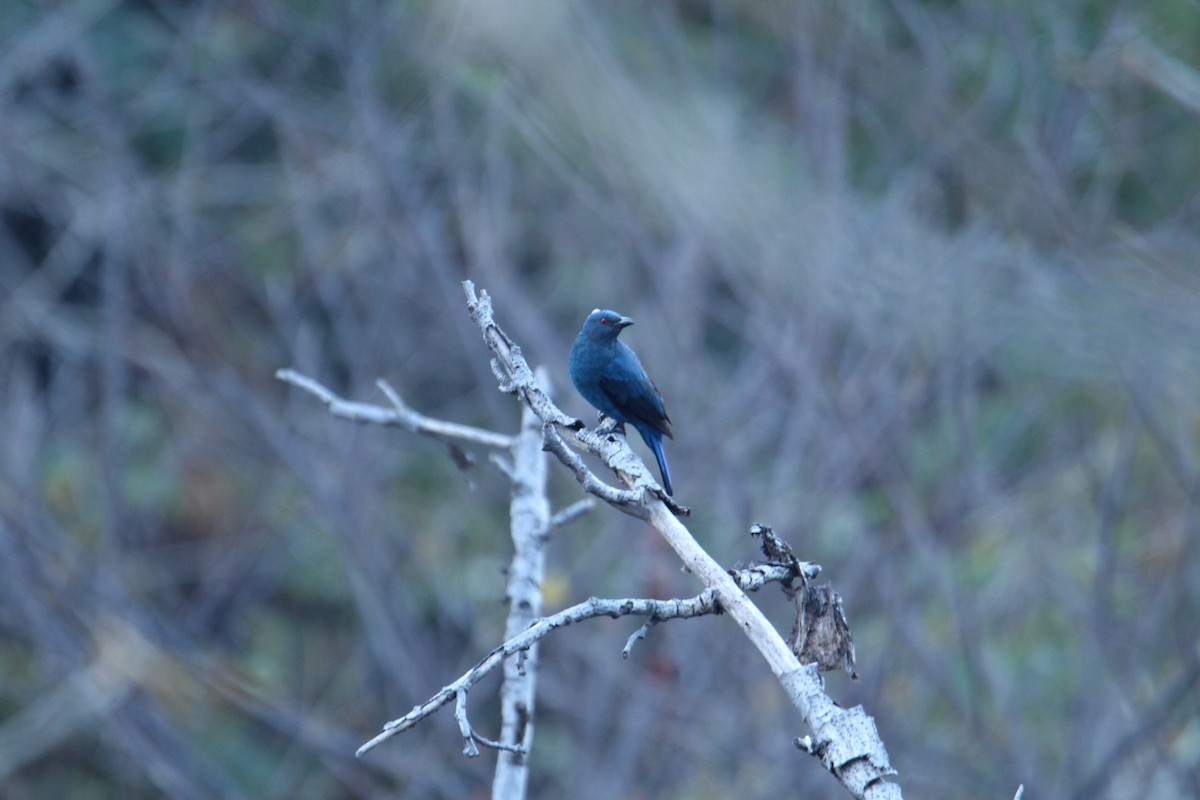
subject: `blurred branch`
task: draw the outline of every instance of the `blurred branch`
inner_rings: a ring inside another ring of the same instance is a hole
[[[560,510],[551,518],[550,523],[552,528],[561,527],[571,523],[585,514],[590,512],[595,506],[595,502],[590,498],[584,498]]]
[[[1154,745],[1161,739],[1162,729],[1177,712],[1196,705],[1185,700],[1200,684],[1200,646],[1193,646],[1182,672],[1162,692],[1153,704],[1146,707],[1134,727],[1112,745],[1107,753],[1099,759],[1097,769],[1071,796],[1079,800],[1104,796],[1110,784],[1127,762],[1135,757],[1146,747]]]
[[[902,796],[900,786],[885,779],[895,774],[872,718],[859,706],[849,709],[840,708],[825,692],[816,664],[803,665],[776,630],[724,569],[702,549],[676,515],[688,512],[675,504],[656,485],[642,462],[619,436],[601,436],[561,412],[539,387],[518,346],[494,321],[490,296],[484,291],[477,295],[472,281],[462,282],[470,313],[494,357],[492,365],[502,388],[518,395],[543,421],[549,447],[571,468],[589,491],[655,527],[688,567],[712,592],[723,611],[729,614],[759,651],[816,736],[808,749],[857,798],[897,798]],[[614,496],[591,479],[567,448],[553,446],[551,432],[563,441],[600,457],[630,489]],[[425,707],[418,707],[396,723],[405,724]]]
[[[104,620],[97,633],[98,651],[91,662],[10,717],[0,729],[0,783],[5,782],[25,764],[43,757],[81,728],[106,718],[140,687],[152,670],[159,667],[160,653],[130,625],[124,624],[118,617]]]
[[[1194,114],[1200,114],[1200,73],[1189,65],[1163,51],[1138,34],[1129,33],[1119,45],[1119,62],[1131,73],[1174,99]]]

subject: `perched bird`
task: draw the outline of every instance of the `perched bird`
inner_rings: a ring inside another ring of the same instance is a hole
[[[633,320],[610,310],[596,309],[588,316],[570,350],[569,371],[573,383],[581,395],[602,414],[622,425],[628,423],[636,429],[655,456],[661,473],[663,486],[668,495],[674,494],[663,448],[663,436],[672,437],[671,423],[666,413],[660,393],[648,376],[634,351],[617,338],[621,330],[633,324]]]

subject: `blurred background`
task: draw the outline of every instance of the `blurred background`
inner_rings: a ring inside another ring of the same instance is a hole
[[[349,425],[272,376],[291,365],[354,400],[385,403],[373,382],[387,378],[418,411],[511,433],[520,409],[497,389],[458,283],[468,277],[494,297],[498,321],[550,375],[564,410],[593,419],[565,376],[568,345],[591,308],[612,307],[638,320],[626,334],[664,394],[677,434],[666,450],[693,532],[724,565],[754,558],[751,522],[771,524],[843,594],[858,648],[860,681],[829,675],[830,695],[873,714],[909,796],[1053,798],[1200,797],[1200,10],[1194,0],[739,2],[385,2],[374,0],[5,0],[0,10],[0,787],[3,797],[176,798],[487,797],[495,754],[468,761],[449,710],[357,761],[354,748],[470,666],[503,636],[503,568],[509,557],[506,480],[481,451],[465,475],[437,444],[397,430]],[[664,624],[622,661],[635,620],[602,620],[560,631],[543,643],[531,796],[586,798],[840,797],[842,790],[790,741],[807,731],[757,655],[725,619]],[[602,507],[552,538],[546,610],[598,596],[692,596],[698,587],[649,528]],[[472,719],[486,736],[498,731],[495,679],[471,693]],[[582,497],[572,477],[554,465],[550,493],[559,508]],[[774,588],[757,599],[786,634],[790,607]]]

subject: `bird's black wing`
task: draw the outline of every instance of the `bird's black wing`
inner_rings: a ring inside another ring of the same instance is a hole
[[[671,423],[667,414],[660,394],[634,355],[631,360],[626,358],[618,358],[610,362],[599,382],[600,388],[610,400],[632,423],[639,422],[659,431],[668,437],[672,437]]]

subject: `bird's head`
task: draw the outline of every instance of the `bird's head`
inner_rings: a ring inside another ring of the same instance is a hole
[[[623,316],[612,310],[596,309],[586,319],[580,333],[591,339],[602,342],[615,340],[622,329],[634,323],[631,318]]]

